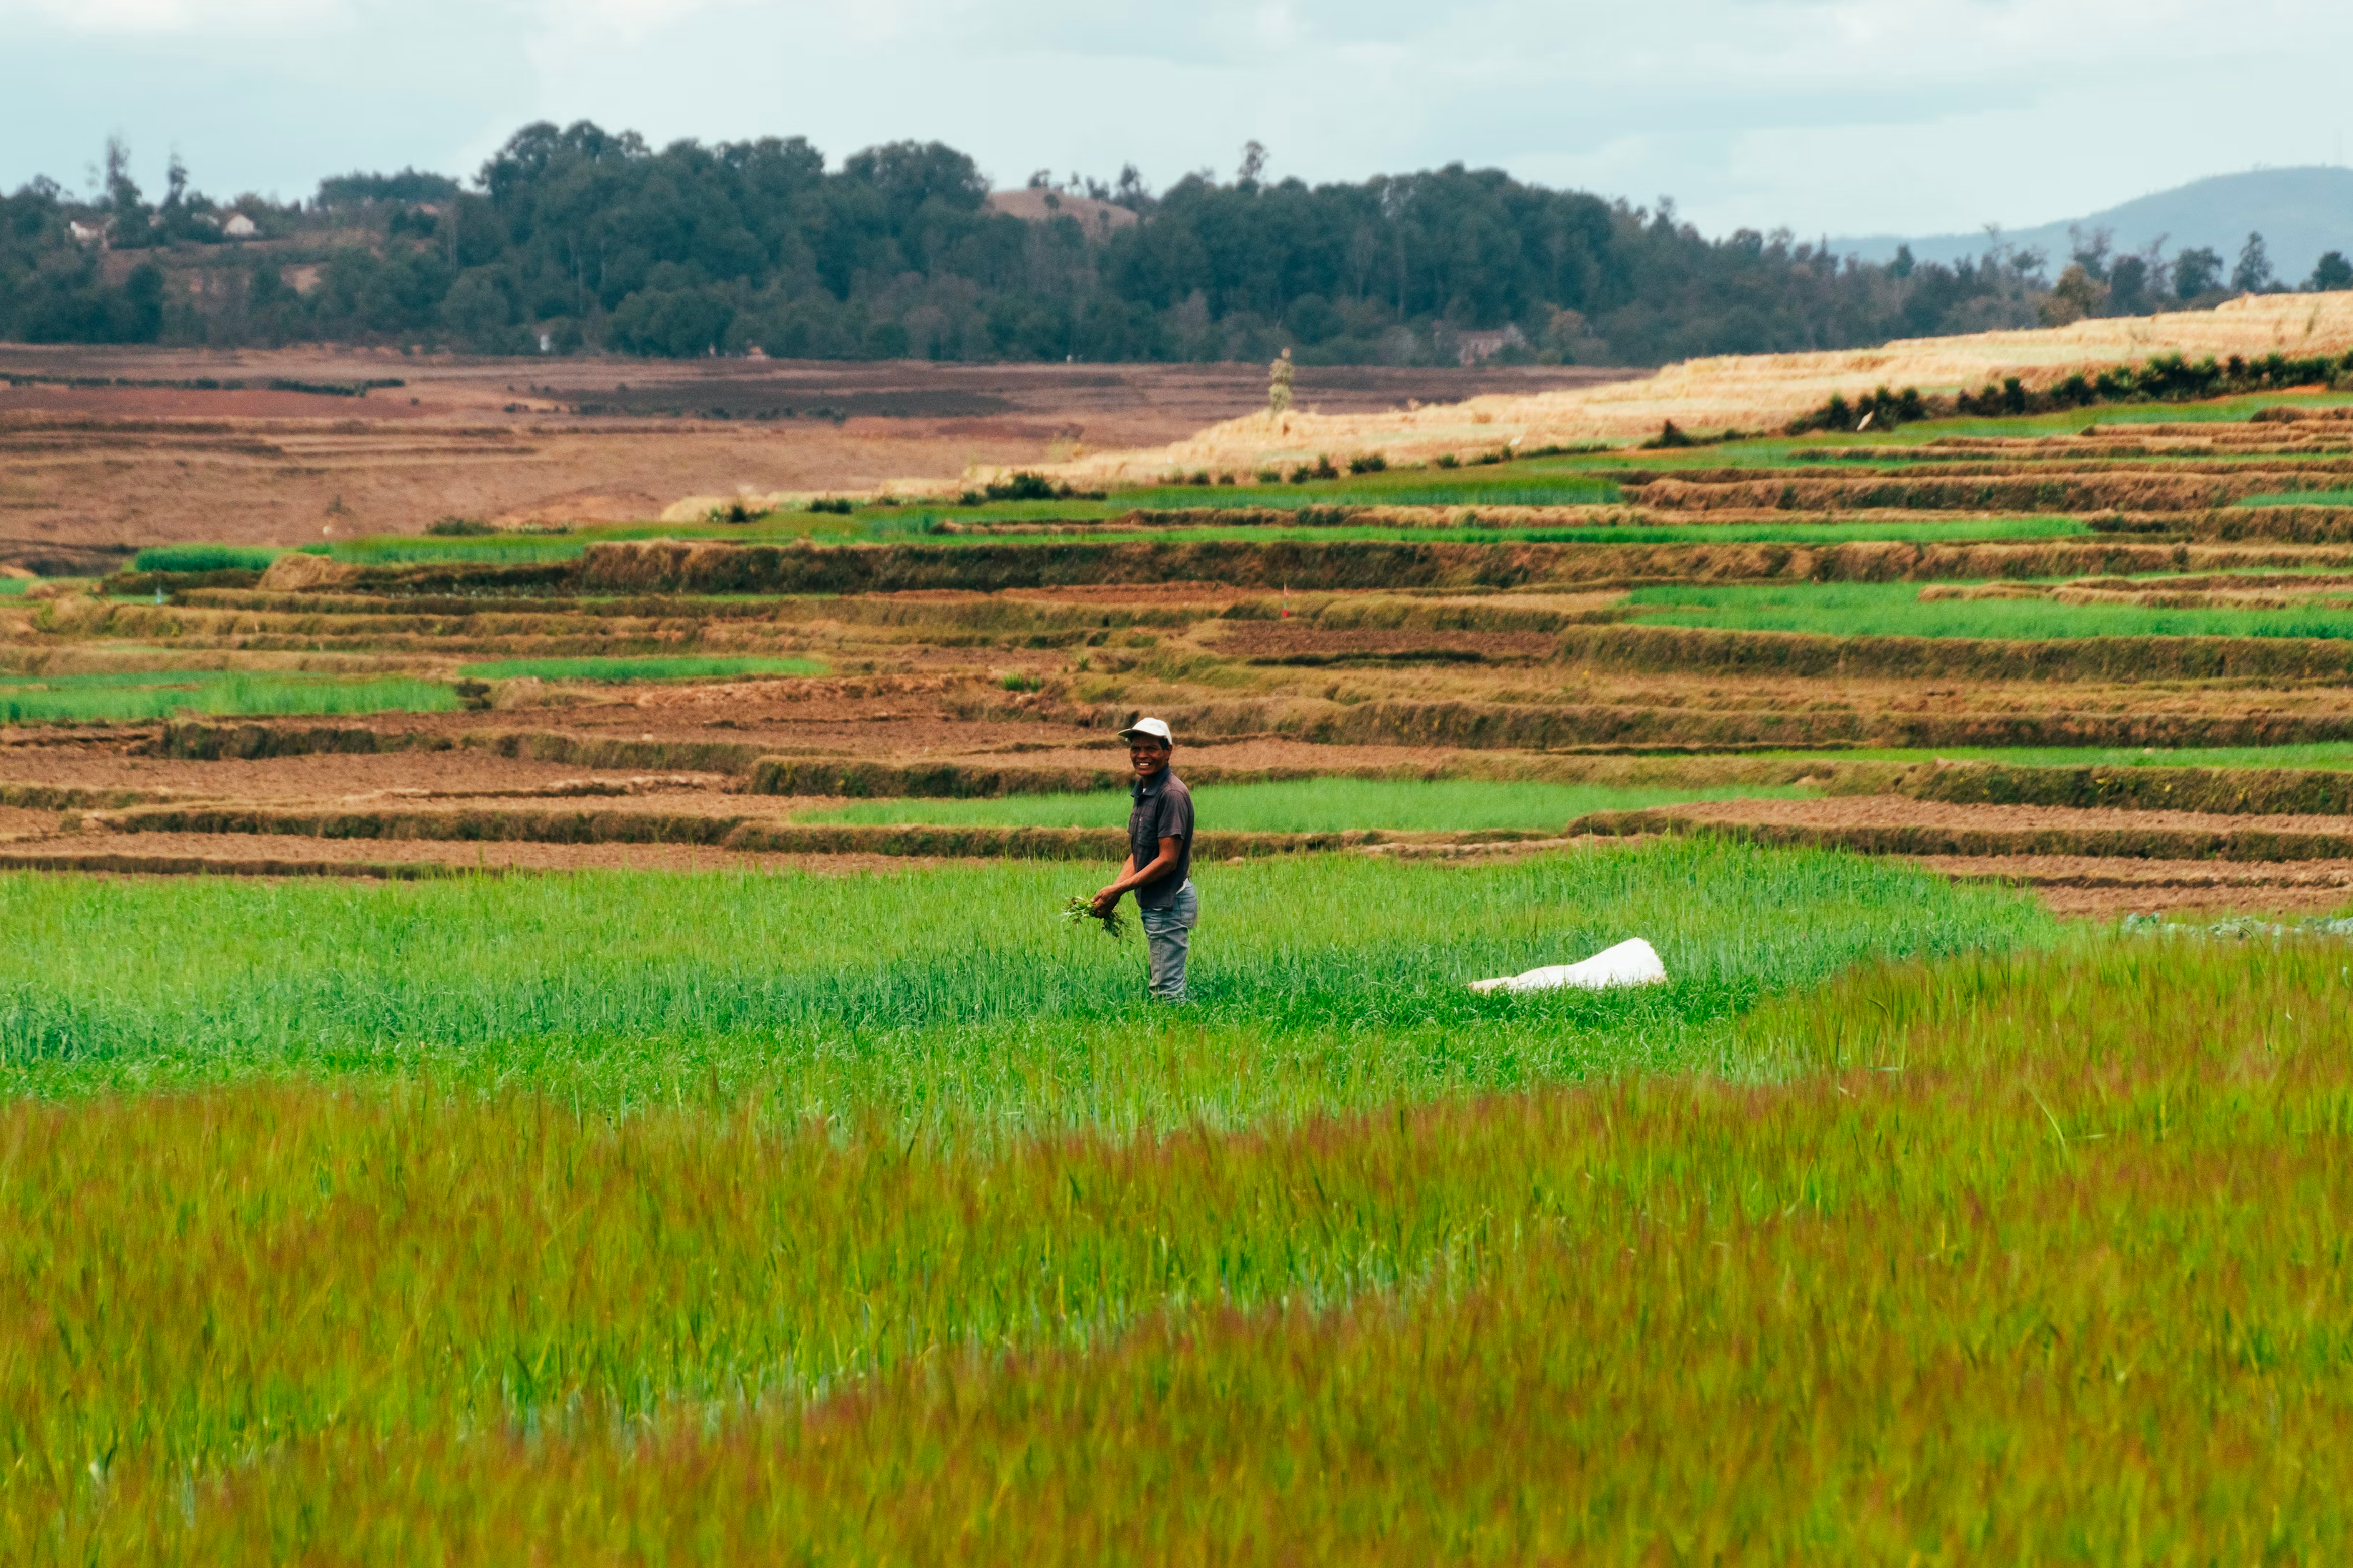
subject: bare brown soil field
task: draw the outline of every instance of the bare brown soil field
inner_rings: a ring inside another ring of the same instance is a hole
[[[758,853],[681,844],[559,844],[523,842],[457,842],[415,839],[299,839],[235,835],[160,833],[122,839],[69,837],[0,846],[0,870],[17,868],[126,875],[198,875],[397,877],[402,873],[556,872],[597,869],[662,871],[812,872],[828,875],[902,873],[951,862],[936,858],[882,855]]]
[[[974,466],[1035,466],[1088,447],[1166,441],[1264,403],[1264,367],[1229,364],[1117,366],[459,359],[375,351],[174,351],[0,346],[0,375],[56,378],[49,384],[0,385],[0,448],[9,477],[0,494],[0,545],[128,546],[193,541],[283,545],[382,532],[412,532],[451,514],[512,522],[653,520],[682,496],[866,491],[893,480],[954,481]],[[1300,374],[1302,403],[1355,412],[1493,392],[1586,384],[1629,373],[1586,369],[1339,367]],[[265,389],[270,379],[324,385],[396,378],[405,384],[349,397]],[[58,384],[102,377],[130,381],[244,380],[245,390]]]
[[[1239,626],[1219,641],[1219,650],[1250,663],[1307,666],[1362,662],[1506,662],[1543,660],[1554,656],[1558,639],[1542,632],[1500,632],[1330,629],[1256,623]]]

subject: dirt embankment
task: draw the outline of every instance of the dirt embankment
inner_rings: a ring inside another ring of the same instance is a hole
[[[2309,472],[2242,469],[2227,473],[2190,474],[2170,471],[2045,473],[1979,478],[1912,474],[1873,477],[1769,477],[1702,482],[1663,478],[1623,491],[1625,500],[1661,510],[1704,512],[1721,510],[1844,511],[1879,508],[1936,512],[2078,513],[2112,510],[2179,513],[2221,508],[2245,497],[2308,489],[2315,481]]]
[[[1651,810],[1595,813],[1570,825],[1568,832],[1603,837],[1706,831],[1760,844],[1846,848],[1874,855],[1985,857],[2028,856],[2276,863],[2353,859],[2353,816],[2237,816],[2180,811],[1942,803],[1896,796],[1844,796],[1813,800],[1749,800],[1692,804]]]
[[[1482,543],[1440,541],[1073,540],[830,547],[661,541],[595,544],[576,566],[548,572],[573,592],[621,595],[806,594],[862,595],[947,590],[975,593],[1185,580],[1260,590],[1482,589],[1749,581],[1929,581],[1991,577],[2069,577],[2274,563],[2284,567],[2336,562],[2344,554],[2283,546],[2275,552],[2200,554],[2192,547],[2111,539],[2010,543],[1643,543],[1637,538],[1622,544]],[[360,574],[353,583],[361,591],[448,591],[461,576],[407,568],[397,574]]]

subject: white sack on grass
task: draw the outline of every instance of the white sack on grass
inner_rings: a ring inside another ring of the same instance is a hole
[[[1529,992],[1562,988],[1599,989],[1663,983],[1668,978],[1655,950],[1643,939],[1628,940],[1578,963],[1541,967],[1515,975],[1470,983],[1473,992]]]

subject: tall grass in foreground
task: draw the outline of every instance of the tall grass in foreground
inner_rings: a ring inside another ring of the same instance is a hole
[[[1015,862],[872,876],[603,874],[392,884],[162,882],[0,876],[0,1065],[16,1089],[40,1093],[282,1073],[367,1073],[536,1089],[604,1111],[757,1097],[781,1115],[869,1113],[920,1125],[996,1128],[1220,1124],[1546,1081],[1635,1066],[1714,1066],[1730,1069],[1728,1021],[1767,994],[1820,982],[1857,961],[2047,941],[2054,927],[2038,904],[2017,895],[1842,855],[1677,842],[1463,868],[1326,857],[1196,868],[1205,912],[1194,950],[1194,1005],[1172,1017],[1144,1003],[1142,948],[1069,928],[1055,911],[1109,879],[1112,867]],[[1471,995],[1464,982],[1581,958],[1637,934],[1660,949],[1672,983],[1639,991],[1512,998]]]
[[[2353,1279],[2338,1218],[2353,1200],[2353,996],[2339,946],[2104,944],[1862,973],[1749,1017],[1750,1050],[1813,1071],[1770,1086],[1654,1079],[1322,1121],[1264,1134],[1063,1140],[965,1153],[883,1127],[775,1128],[755,1118],[666,1114],[607,1126],[530,1099],[366,1098],[294,1089],[6,1109],[4,1247],[29,1297],[0,1321],[0,1548],[10,1562],[1151,1561],[2326,1561],[2352,1542]]]
[[[814,676],[828,668],[819,661],[802,658],[664,656],[625,657],[588,656],[585,657],[528,658],[471,663],[461,668],[462,675],[485,681],[531,678],[547,680],[575,680],[606,683],[706,679],[748,675]]]
[[[223,715],[360,714],[385,711],[441,711],[456,709],[459,700],[448,686],[406,677],[341,678],[328,675],[269,674],[208,670],[199,671],[97,672],[80,675],[13,677],[0,682],[0,724],[27,722],[146,722],[186,712]]]
[[[1920,600],[1917,584],[1890,583],[1717,587],[1668,586],[1636,588],[1626,601],[1638,611],[1640,623],[1737,630],[1785,631],[1843,637],[1977,637],[2032,640],[2110,637],[2218,637],[2337,638],[2353,636],[2353,610],[2274,610],[2167,609],[2063,604],[2039,599]]]
[[[1194,791],[1199,825],[1220,831],[1306,833],[1362,828],[1402,831],[1556,830],[1586,813],[1712,799],[1807,796],[1818,792],[1796,786],[1741,785],[1679,789],[1515,782],[1326,779],[1200,786]],[[905,823],[1062,827],[1124,826],[1131,804],[1125,792],[1103,792],[961,799],[914,798],[861,802],[798,815],[798,820],[873,824]]]

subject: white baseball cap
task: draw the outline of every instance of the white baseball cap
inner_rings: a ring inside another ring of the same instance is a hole
[[[1141,718],[1119,732],[1122,738],[1132,740],[1139,736],[1155,739],[1165,747],[1173,748],[1173,735],[1168,725],[1159,718]]]

